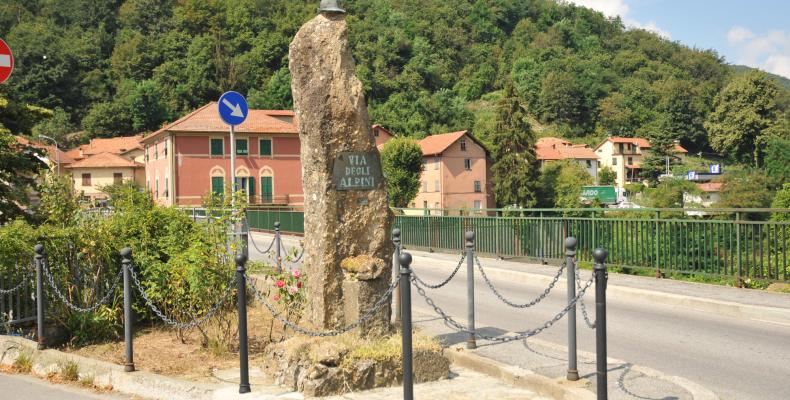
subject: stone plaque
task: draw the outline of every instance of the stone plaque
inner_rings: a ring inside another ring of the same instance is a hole
[[[343,152],[334,160],[333,169],[332,182],[336,190],[372,190],[378,187],[383,178],[381,170],[380,160],[376,152]]]

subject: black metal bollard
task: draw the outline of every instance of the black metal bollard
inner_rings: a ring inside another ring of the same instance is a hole
[[[567,315],[568,325],[568,369],[566,379],[570,381],[579,381],[579,375],[577,365],[577,355],[576,308],[575,304],[569,310]],[[575,260],[577,239],[573,237],[567,237],[565,240],[566,253],[567,283],[567,293],[568,303],[570,304],[576,296],[575,289],[575,277],[576,269]]]
[[[411,284],[410,280],[412,257],[410,253],[401,253],[398,258],[400,276],[401,312],[403,368],[403,388],[404,400],[413,400],[413,374],[412,333]]]
[[[281,245],[280,222],[275,220],[274,224],[275,232],[276,264],[278,272],[282,272],[282,260],[281,249],[282,245]]]
[[[245,254],[238,254],[235,259],[237,267],[236,273],[237,275],[237,296],[238,300],[237,304],[239,319],[238,325],[239,333],[240,373],[239,393],[242,394],[251,392],[249,380],[248,357],[248,344],[246,294],[246,278],[245,278],[247,258]]]
[[[44,246],[41,244],[34,245],[36,273],[36,295],[37,317],[37,349],[41,350],[45,349],[44,319],[45,309],[45,303],[43,283],[43,265],[45,256],[44,253]]]
[[[241,220],[240,225],[240,230],[241,252],[249,259],[249,226],[245,212],[244,216]]]
[[[132,260],[131,255],[132,251],[128,246],[120,251],[123,272],[124,316],[124,329],[126,362],[124,368],[124,372],[131,372],[135,371],[135,367],[133,357],[133,336],[134,328],[133,321],[132,300],[131,277]]]
[[[608,400],[607,363],[607,348],[606,325],[606,289],[608,277],[605,264],[608,253],[604,248],[598,248],[593,253],[593,257],[595,261],[594,269],[596,288],[596,294],[595,298],[596,306],[596,356],[597,378],[597,400]]]
[[[466,240],[465,247],[466,247],[467,269],[467,295],[468,317],[468,324],[469,336],[467,340],[467,349],[476,349],[475,328],[475,310],[474,287],[474,246],[475,235],[474,231],[467,231],[465,236]]]
[[[399,270],[400,266],[399,261],[399,257],[401,253],[401,230],[395,227],[392,231],[392,240],[394,245],[394,249],[392,258],[393,278],[397,278],[400,272]],[[395,292],[395,312],[394,319],[395,323],[400,322],[401,318],[401,301],[400,290]]]

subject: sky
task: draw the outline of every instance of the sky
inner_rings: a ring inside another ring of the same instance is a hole
[[[790,78],[790,0],[569,0],[565,1],[599,10],[608,16],[620,16],[627,26],[647,29],[691,47],[701,49],[713,49],[729,63],[747,65]]]

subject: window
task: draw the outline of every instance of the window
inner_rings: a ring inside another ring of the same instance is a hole
[[[474,192],[479,193],[481,193],[481,182],[479,181],[474,181]]]
[[[154,147],[154,158],[156,161],[159,157],[158,156],[158,144],[155,144]]]
[[[428,192],[428,183],[427,181],[423,181],[423,185],[422,190],[424,192]]]
[[[91,185],[91,174],[89,173],[83,173],[82,176],[82,186],[86,187],[90,187]]]
[[[113,173],[113,180],[114,184],[121,184],[123,180],[123,174],[121,173]]]
[[[168,153],[168,149],[167,142],[164,142],[163,156],[166,157]]]
[[[434,157],[434,170],[438,170],[439,168],[440,162],[438,157]]]
[[[615,166],[617,165],[617,159],[618,158],[614,157],[612,159],[612,165]]]
[[[633,165],[633,159],[632,157],[628,157],[628,163],[629,165]]]
[[[467,144],[466,139],[461,139],[460,143],[460,147],[461,151],[467,151]]]
[[[272,140],[270,139],[261,139],[259,142],[259,155],[262,156],[272,156]]]
[[[435,192],[439,192],[441,188],[440,189],[440,185],[439,180],[435,180],[434,190]]]
[[[619,145],[619,153],[621,153],[621,155],[624,151],[624,145],[625,144],[621,143]]]
[[[586,160],[586,164],[587,168],[592,168],[592,161],[590,160]]]
[[[471,169],[471,159],[467,159],[469,158],[465,159],[464,160],[464,166],[465,170],[470,171]]]
[[[248,155],[248,140],[246,139],[236,139],[236,155],[241,155],[245,156]]]
[[[425,201],[423,203],[423,208],[427,208],[426,209],[428,208],[428,203],[429,202]]]
[[[474,203],[474,209],[479,209],[483,208],[481,206],[481,201],[479,200],[475,200]]]
[[[144,150],[144,162],[146,162],[146,164],[149,160],[149,148],[146,146]]]
[[[261,176],[261,195],[263,203],[272,203],[273,199],[273,177],[269,176]]]
[[[158,178],[156,178],[155,183],[155,198],[159,198],[159,182]]]
[[[374,129],[373,132],[373,136],[377,138],[378,136],[379,138],[379,131],[378,129]]]
[[[165,179],[164,196],[165,198],[169,197],[169,179],[166,175]]]
[[[212,193],[218,196],[220,196],[224,195],[224,178],[222,177],[212,177],[211,180]]]
[[[210,139],[210,155],[215,156],[223,156],[224,154],[224,139],[218,138],[214,138]]]

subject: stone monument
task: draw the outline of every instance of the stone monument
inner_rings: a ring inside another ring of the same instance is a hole
[[[355,65],[349,46],[345,12],[332,1],[322,1],[320,14],[301,27],[290,46],[290,67],[295,112],[300,134],[302,173],[304,196],[305,257],[304,262],[307,273],[308,321],[317,329],[336,329],[354,321],[385,293],[390,284],[392,244],[389,236],[393,216],[388,206],[386,188],[381,171],[380,158],[374,142],[362,85],[355,74]],[[391,311],[388,303],[369,321],[362,325],[363,335],[388,332]],[[334,3],[331,7],[325,7],[324,3]]]

